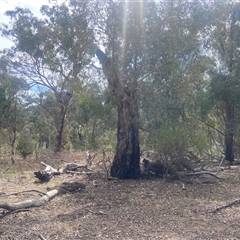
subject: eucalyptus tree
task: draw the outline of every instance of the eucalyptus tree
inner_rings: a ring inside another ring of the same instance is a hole
[[[11,23],[2,29],[2,34],[14,42],[14,46],[10,49],[4,51],[4,54],[11,59],[13,71],[15,75],[23,77],[33,86],[44,86],[36,91],[40,92],[40,104],[47,110],[48,106],[43,106],[44,92],[47,89],[53,92],[59,107],[58,112],[51,114],[54,119],[57,131],[55,149],[56,152],[60,151],[62,146],[62,138],[67,110],[71,104],[71,100],[75,90],[74,87],[76,82],[82,82],[84,74],[83,69],[89,62],[92,51],[93,36],[92,32],[89,28],[87,19],[88,13],[88,3],[85,1],[75,2],[77,1],[71,1],[59,5],[47,6],[42,6],[41,11],[42,15],[41,19],[34,16],[31,11],[27,9],[17,8],[13,11],[7,11],[5,14],[11,18]]]
[[[109,88],[115,97],[115,101],[117,106],[118,118],[117,141],[116,151],[111,170],[111,174],[113,177],[124,178],[138,178],[140,174],[139,160],[140,162],[139,129],[139,119],[136,92],[139,78],[143,72],[142,59],[144,51],[144,40],[143,35],[145,30],[143,22],[144,18],[141,11],[141,6],[144,12],[148,10],[148,3],[139,3],[108,1],[108,10],[105,14],[106,18],[105,25],[106,41],[105,46],[110,55],[108,56],[99,49],[97,49],[96,54],[102,65],[109,84]]]
[[[220,110],[221,114],[219,115],[218,121],[224,123],[221,129],[224,137],[224,151],[225,159],[230,162],[234,162],[234,144],[236,133],[236,128],[238,124],[236,120],[236,114],[239,108],[239,97],[238,99],[240,83],[239,80],[240,67],[239,69],[240,59],[240,4],[234,1],[222,2],[217,1],[213,3],[209,3],[211,8],[209,12],[211,16],[208,26],[212,27],[210,32],[209,30],[211,53],[212,57],[215,63],[215,66],[210,73],[211,75],[211,95],[216,107]]]
[[[145,134],[145,140],[148,147],[163,150],[161,145],[174,145],[171,141],[176,143],[178,133],[176,131],[181,131],[182,143],[181,149],[186,150],[195,146],[193,135],[201,135],[201,131],[198,131],[198,123],[196,120],[197,100],[204,86],[204,74],[206,70],[207,59],[202,51],[202,40],[199,35],[204,27],[204,23],[200,19],[200,15],[203,14],[201,3],[189,2],[173,1],[175,2],[166,2],[159,6],[161,14],[157,13],[164,19],[160,22],[157,17],[152,25],[158,26],[159,32],[155,33],[155,40],[149,51],[148,58],[152,64],[160,60],[161,67],[141,84],[146,87],[139,90],[144,94],[141,94],[141,104],[142,108],[141,115],[145,120],[142,120],[144,124]],[[167,141],[165,140],[170,136],[166,136],[167,132],[172,137]],[[148,35],[153,35],[151,30]],[[149,65],[154,69],[153,64]]]
[[[187,93],[186,92],[184,102],[179,103],[179,99],[183,100],[183,97],[177,96],[184,91],[183,80],[187,83],[191,93],[191,83],[189,83],[190,69],[197,69],[197,65],[201,62],[201,57],[199,57],[200,47],[198,36],[198,28],[193,28],[193,23],[196,23],[193,18],[191,4],[179,2],[163,2],[141,1],[137,2],[107,1],[107,13],[101,15],[105,19],[105,25],[103,24],[99,27],[100,31],[105,33],[105,40],[104,45],[106,53],[98,49],[96,53],[103,67],[103,70],[108,81],[109,87],[115,97],[118,114],[118,122],[117,143],[116,152],[111,170],[112,176],[123,178],[134,178],[138,176],[139,172],[139,159],[140,155],[139,138],[139,128],[147,130],[151,129],[150,124],[148,129],[142,126],[144,123],[143,118],[147,119],[146,125],[160,120],[157,119],[159,115],[162,121],[174,121],[174,116],[177,120],[186,118],[186,112],[184,104],[188,104]],[[164,109],[159,99],[160,98],[165,101],[168,106]],[[203,74],[200,68],[198,70],[199,74]],[[165,119],[160,115],[166,115]],[[152,133],[157,129],[153,129]]]
[[[26,93],[29,88],[29,86],[24,79],[18,78],[11,75],[9,71],[7,61],[3,58],[1,58],[0,63],[0,127],[3,133],[6,132],[6,138],[11,150],[11,159],[13,164],[15,162],[14,158],[17,139],[17,136],[27,124],[27,112],[24,106],[26,99],[27,94]],[[4,135],[0,138],[5,139]]]

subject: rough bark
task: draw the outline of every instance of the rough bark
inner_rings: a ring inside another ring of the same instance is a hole
[[[62,147],[62,139],[64,126],[66,113],[66,108],[65,106],[61,106],[61,109],[59,117],[59,123],[57,125],[57,134],[56,139],[55,152],[60,152]]]
[[[226,131],[225,138],[225,159],[230,163],[234,162],[234,134],[233,136],[234,130],[234,101],[231,97],[226,99],[225,122]],[[229,47],[227,52],[223,49],[222,53],[223,59],[228,55],[226,63],[227,63],[228,70],[230,74],[229,73],[230,77],[234,73],[233,68],[234,70],[234,51],[235,53],[234,44],[235,40],[234,37],[236,33],[235,30],[235,25],[237,21],[234,11],[232,11],[231,14],[229,38]]]
[[[234,108],[233,104],[229,103],[226,103],[226,114],[225,125],[226,129],[225,140],[225,160],[229,161],[231,164],[234,160],[234,134],[233,136],[234,128]]]
[[[138,111],[136,102],[135,97],[135,89],[128,89],[127,87],[123,87],[117,73],[117,71],[112,60],[105,55],[99,48],[96,52],[98,58],[103,67],[104,74],[106,75],[110,89],[116,98],[118,117],[117,141],[116,152],[111,169],[111,176],[116,177],[121,179],[134,178],[138,178],[140,175],[140,169],[139,165],[140,159],[139,134],[138,117]]]
[[[138,119],[138,114],[134,105],[134,100],[129,95],[128,97],[124,91],[121,97],[117,100],[118,118],[117,141],[116,152],[111,169],[111,177],[128,178],[137,178],[140,172],[139,166],[140,156],[139,140]]]

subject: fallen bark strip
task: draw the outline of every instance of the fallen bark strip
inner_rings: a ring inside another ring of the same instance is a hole
[[[85,188],[85,184],[78,182],[65,182],[55,187],[54,187],[47,192],[46,191],[45,195],[39,198],[35,199],[27,200],[20,202],[16,203],[0,202],[0,208],[1,208],[12,211],[34,207],[39,207],[58,195],[70,192],[76,191],[76,190]]]
[[[217,207],[217,208],[210,212],[211,213],[215,213],[219,211],[228,207],[230,207],[236,204],[239,204],[240,203],[240,199],[237,199],[225,205]]]

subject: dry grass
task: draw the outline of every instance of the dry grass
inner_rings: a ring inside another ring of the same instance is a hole
[[[226,181],[207,184],[187,184],[185,190],[182,190],[182,183],[178,181],[172,183],[159,179],[152,179],[108,181],[101,175],[86,176],[60,175],[47,184],[36,184],[33,174],[34,170],[39,170],[40,164],[29,161],[34,167],[29,168],[29,163],[21,162],[21,167],[27,171],[13,171],[8,177],[5,173],[6,180],[0,178],[0,192],[9,193],[29,189],[37,189],[43,191],[64,181],[83,181],[87,186],[85,190],[71,194],[66,194],[55,198],[45,205],[38,208],[33,208],[26,212],[14,213],[0,218],[0,239],[40,239],[37,234],[40,234],[49,240],[58,239],[109,239],[113,240],[118,239],[207,239],[240,239],[239,225],[240,217],[240,206],[234,206],[215,213],[209,213],[217,207],[240,197],[239,185],[240,173],[239,167],[221,172],[221,176],[227,178]],[[55,167],[64,162],[79,161],[85,161],[85,154],[73,153],[59,156],[52,156],[41,159]],[[20,201],[37,197],[37,193],[28,193],[10,197],[0,196],[0,201]],[[97,188],[93,184],[94,179],[98,183]]]

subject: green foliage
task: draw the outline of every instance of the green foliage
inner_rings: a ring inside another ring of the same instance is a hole
[[[71,121],[71,132],[70,139],[74,149],[84,149],[82,150],[91,149],[100,149],[103,144],[103,139],[106,135],[106,132],[117,131],[112,129],[114,129],[116,125],[116,114],[112,104],[104,95],[99,89],[97,85],[92,83],[87,85],[83,90],[85,90],[78,94],[77,98],[72,110],[69,114],[69,119],[74,119],[74,121]]]
[[[185,153],[189,146],[189,138],[186,127],[178,124],[174,125],[169,125],[165,124],[167,125],[162,125],[161,127],[150,133],[148,143],[148,144],[153,147],[151,148],[157,150],[158,153],[168,157],[172,159],[178,155],[182,155],[183,151]]]
[[[33,141],[28,134],[24,133],[23,132],[19,138],[17,146],[17,148],[16,148],[19,154],[24,158],[26,158],[26,157],[34,152],[34,143]]]
[[[239,78],[240,68],[240,4],[233,1],[218,2],[200,1],[141,1],[137,2],[111,1],[74,1],[70,0],[58,5],[56,0],[52,6],[42,6],[41,11],[41,18],[34,16],[31,10],[18,8],[6,13],[11,19],[11,23],[2,27],[2,35],[13,40],[15,44],[12,49],[3,50],[0,62],[0,111],[1,143],[9,142],[12,146],[20,134],[18,150],[24,158],[30,151],[27,136],[21,133],[23,128],[30,130],[32,139],[39,143],[40,148],[47,147],[53,149],[60,122],[64,122],[62,146],[77,149],[100,149],[115,152],[117,121],[117,115],[115,107],[115,96],[108,93],[105,79],[92,64],[96,65],[96,59],[92,58],[95,45],[102,46],[107,55],[114,59],[115,66],[126,90],[133,91],[139,112],[140,141],[143,148],[154,150],[172,159],[192,150],[198,156],[210,151],[209,143],[223,149],[223,135],[228,132],[226,123],[227,109],[232,109],[229,122],[234,122],[234,138],[239,139],[240,104],[239,100],[240,84]],[[33,95],[26,99],[26,91],[29,87],[28,83],[35,86],[32,91],[41,92],[40,96]],[[63,102],[67,92],[73,95],[70,102]],[[60,119],[61,109],[67,110]],[[36,86],[45,86],[36,90]]]
[[[42,6],[41,10],[42,18],[35,17],[32,12],[27,9],[17,8],[12,11],[7,11],[6,15],[10,17],[12,23],[8,26],[6,25],[1,29],[3,35],[14,40],[14,46],[10,49],[5,49],[4,53],[12,68],[12,73],[16,76],[23,76],[30,84],[44,87],[45,92],[47,88],[53,95],[56,101],[54,102],[49,95],[50,105],[45,101],[46,105],[42,105],[43,99],[43,92],[39,97],[39,101],[41,105],[51,116],[54,120],[52,125],[55,127],[56,142],[55,151],[60,151],[64,144],[63,136],[67,111],[71,106],[70,102],[75,91],[76,83],[82,82],[82,79],[85,74],[83,68],[89,63],[94,51],[93,46],[94,37],[88,21],[88,5],[82,1],[78,2],[67,2],[69,3],[55,4],[51,6]]]

